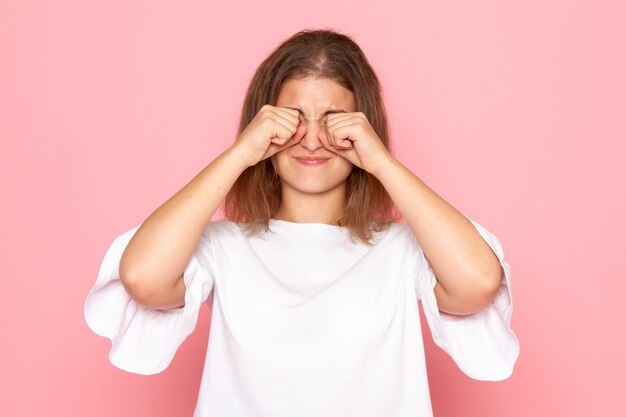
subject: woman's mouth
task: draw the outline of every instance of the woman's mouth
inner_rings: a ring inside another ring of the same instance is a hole
[[[321,165],[331,158],[327,157],[315,157],[303,156],[301,157],[294,157],[298,162],[304,165],[309,166],[317,166]]]

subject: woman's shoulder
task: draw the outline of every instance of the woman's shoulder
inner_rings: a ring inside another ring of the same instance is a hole
[[[413,235],[412,231],[409,226],[405,223],[399,222],[393,222],[389,223],[384,231],[385,235],[391,235],[396,236],[400,235],[404,237],[410,237]]]
[[[374,240],[376,243],[397,244],[401,244],[405,242],[413,243],[415,238],[412,231],[406,223],[396,222],[389,223],[381,230],[374,235]]]
[[[230,237],[241,236],[240,228],[238,224],[227,219],[221,219],[219,220],[211,220],[206,226],[203,232],[203,236],[211,240],[216,238],[225,237]]]

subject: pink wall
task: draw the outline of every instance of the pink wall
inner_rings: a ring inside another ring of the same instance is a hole
[[[513,377],[497,384],[470,380],[424,333],[435,416],[621,416],[624,411],[623,389],[625,333],[623,314],[626,261],[624,243],[626,200],[626,6],[621,1],[415,2],[316,1],[303,4],[278,1],[251,2],[171,1],[7,1],[0,2],[0,154],[2,265],[1,293],[0,416],[190,416],[195,405],[211,314],[206,305],[194,334],[183,344],[171,366],[164,373],[148,377],[122,372],[108,363],[109,342],[91,332],[83,319],[83,305],[106,249],[115,236],[138,224],[234,140],[243,93],[256,66],[282,39],[305,27],[334,27],[352,35],[360,43],[383,81],[397,157],[448,201],[498,236],[512,267],[515,303],[512,323],[522,347]]]

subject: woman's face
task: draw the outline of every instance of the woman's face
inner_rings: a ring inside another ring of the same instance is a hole
[[[276,103],[277,107],[287,107],[300,110],[300,121],[308,126],[306,133],[301,142],[274,155],[271,159],[274,167],[281,180],[283,192],[296,191],[307,193],[322,193],[344,186],[347,178],[353,168],[352,163],[335,153],[324,148],[321,139],[326,143],[327,134],[325,130],[326,115],[331,113],[356,111],[353,93],[336,82],[327,78],[322,79],[307,78],[303,79],[291,79],[283,83]]]

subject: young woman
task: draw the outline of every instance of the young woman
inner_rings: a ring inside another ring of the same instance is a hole
[[[116,238],[106,254],[96,283],[85,302],[85,319],[93,331],[112,340],[110,362],[123,370],[150,375],[166,369],[183,340],[193,331],[202,302],[213,308],[205,366],[194,416],[397,416],[432,416],[417,300],[421,300],[435,343],[447,352],[466,375],[479,380],[502,380],[511,375],[520,345],[510,326],[512,303],[510,269],[498,239],[482,226],[458,212],[389,153],[389,134],[379,81],[360,48],[349,36],[328,30],[308,30],[297,33],[277,47],[257,69],[244,100],[238,139],[140,225]],[[210,221],[224,200],[227,220]]]

